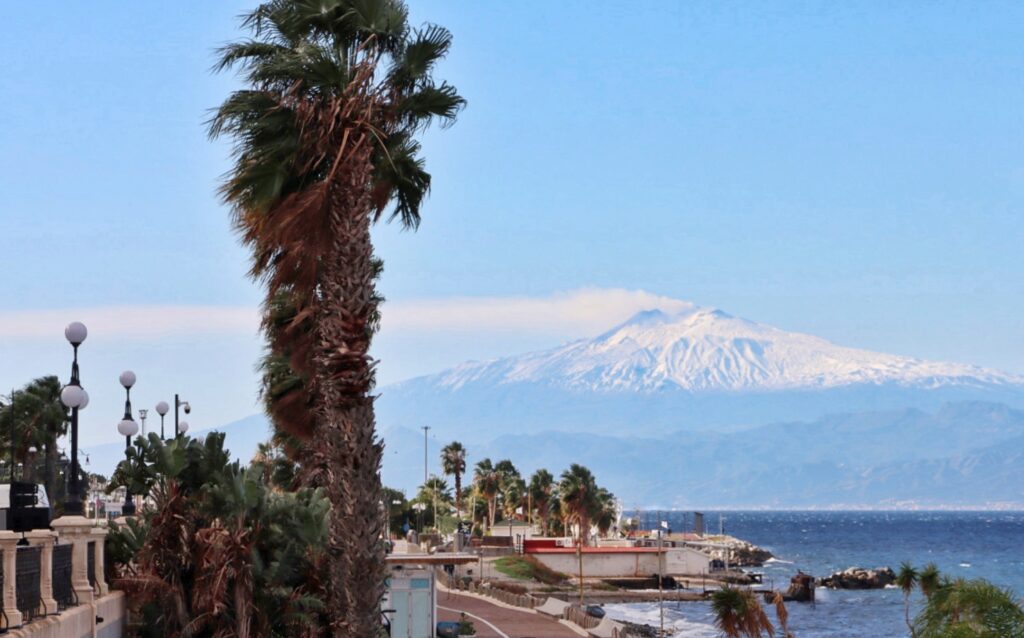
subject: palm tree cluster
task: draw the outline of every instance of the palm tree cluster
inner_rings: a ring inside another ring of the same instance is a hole
[[[533,522],[540,526],[542,535],[573,533],[584,545],[588,542],[592,527],[596,526],[599,533],[605,535],[611,531],[618,518],[617,505],[613,493],[598,485],[591,471],[582,465],[573,464],[562,473],[559,481],[546,469],[538,469],[526,480],[511,460],[506,459],[495,462],[485,457],[474,465],[472,486],[464,494],[457,487],[455,503],[459,513],[469,498],[469,518],[478,525],[478,531],[488,530],[501,520],[516,520]],[[465,469],[465,449],[456,441],[450,447],[457,451],[461,462],[460,468]],[[453,464],[451,473],[456,475],[456,485],[460,485],[461,473],[455,474]]]
[[[33,380],[21,388],[0,399],[0,440],[4,446],[0,450],[0,458],[5,464],[10,462],[13,455],[14,463],[22,463],[22,471],[18,479],[33,482],[44,482],[50,502],[56,504],[63,500],[64,482],[57,480],[57,468],[59,461],[58,438],[66,434],[69,422],[69,411],[60,401],[61,382],[56,375],[48,375]],[[38,458],[29,452],[34,449],[42,454],[42,468],[38,467]]]
[[[452,37],[442,26],[411,27],[403,0],[269,0],[246,16],[243,24],[252,37],[222,48],[217,69],[239,69],[247,86],[230,94],[209,122],[211,137],[228,136],[235,142],[235,164],[222,188],[223,199],[232,206],[235,227],[252,253],[251,275],[266,285],[263,324],[269,351],[262,364],[265,400],[276,427],[296,439],[286,450],[299,461],[301,485],[323,487],[332,505],[328,538],[332,628],[336,635],[371,635],[379,623],[379,602],[383,593],[384,561],[378,538],[382,530],[380,468],[382,445],[375,431],[373,403],[374,367],[368,348],[379,321],[380,298],[374,288],[383,264],[373,255],[370,225],[385,216],[415,229],[430,183],[416,138],[431,123],[451,124],[465,102],[451,85],[433,80],[434,67],[448,52]]]
[[[327,517],[329,505],[319,489],[286,490],[289,473],[280,460],[281,452],[262,449],[258,460],[246,468],[230,462],[223,434],[213,433],[201,441],[185,438],[164,442],[155,434],[137,440],[113,476],[109,490],[126,485],[136,493],[148,493],[154,504],[119,527],[114,525],[108,539],[108,556],[115,571],[115,585],[127,591],[134,617],[140,620],[136,636],[244,637],[267,636],[321,636],[326,622],[326,585],[320,577],[326,558]]]
[[[908,629],[912,638],[987,638],[1024,636],[1024,611],[1014,593],[982,579],[954,579],[942,575],[934,564],[929,564],[919,571],[909,563],[903,563],[897,575],[897,585],[903,590]],[[924,597],[924,606],[914,620],[910,621],[910,597],[916,586]]]

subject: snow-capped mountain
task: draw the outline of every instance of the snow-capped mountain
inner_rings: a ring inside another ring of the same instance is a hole
[[[840,346],[815,336],[789,332],[710,309],[690,308],[676,312],[646,311],[600,335],[539,352],[459,365],[446,371],[382,388],[376,411],[386,444],[384,476],[391,484],[413,489],[423,450],[422,425],[431,425],[437,447],[455,439],[467,445],[474,461],[484,457],[509,458],[527,472],[540,466],[556,472],[573,461],[587,464],[622,497],[646,504],[770,505],[781,506],[908,503],[949,504],[1020,503],[1024,495],[1010,477],[1019,476],[1024,429],[1024,378],[971,365],[934,362]]]
[[[436,376],[432,381],[439,389],[456,390],[470,384],[494,384],[536,383],[573,390],[604,392],[646,392],[678,389],[694,392],[723,391],[764,391],[834,388],[858,384],[896,384],[915,387],[1013,385],[1024,384],[1024,378],[970,365],[934,362],[843,347],[814,336],[790,332],[732,316],[715,309],[695,309],[671,315],[660,310],[645,311],[596,338],[577,341],[555,349],[481,363],[466,363]]]
[[[779,421],[815,419],[825,414],[911,408],[932,410],[949,401],[990,401],[1024,408],[1024,378],[963,363],[940,363],[840,346],[818,337],[790,332],[732,316],[716,309],[692,308],[670,313],[659,310],[644,311],[601,335],[542,351],[488,361],[466,363],[439,373],[384,387],[377,405],[379,422],[386,428],[428,423],[455,436],[481,440],[509,430],[520,432],[565,431],[612,435],[660,435],[674,431],[744,427]]]

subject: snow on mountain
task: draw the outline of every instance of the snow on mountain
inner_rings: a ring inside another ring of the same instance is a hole
[[[840,346],[814,336],[791,332],[731,316],[717,309],[695,308],[671,314],[658,310],[645,311],[596,338],[576,341],[550,350],[484,362],[468,362],[430,378],[432,386],[454,392],[468,385],[538,384],[574,391],[601,392],[650,392],[679,389],[695,393],[831,389],[845,386],[894,384],[898,386],[922,388],[1024,385],[1024,378],[972,365],[934,362]]]

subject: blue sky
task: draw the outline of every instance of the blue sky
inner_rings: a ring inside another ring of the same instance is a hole
[[[1024,6],[1019,3],[866,3],[488,2],[438,0],[411,3],[414,22],[435,21],[454,31],[455,47],[438,74],[456,84],[470,103],[455,128],[428,133],[424,146],[435,184],[418,233],[380,226],[375,235],[384,260],[385,329],[376,346],[384,384],[460,361],[536,348],[593,332],[661,296],[723,308],[730,313],[853,346],[1024,372],[1024,108]],[[209,73],[215,47],[239,35],[236,18],[251,2],[121,3],[26,3],[6,8],[7,33],[0,46],[0,176],[0,257],[5,281],[0,316],[0,388],[69,366],[59,326],[78,317],[93,317],[93,333],[83,350],[83,374],[92,397],[85,440],[112,440],[118,415],[117,371],[130,366],[139,374],[138,404],[147,405],[178,391],[194,402],[193,426],[214,426],[256,411],[253,365],[260,348],[251,316],[261,294],[245,277],[247,255],[236,243],[214,189],[227,165],[227,145],[207,141],[202,121],[236,81]],[[478,322],[459,321],[469,308],[482,313]]]

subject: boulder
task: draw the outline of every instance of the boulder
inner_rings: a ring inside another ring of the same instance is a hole
[[[855,590],[874,589],[881,589],[895,582],[896,576],[892,569],[888,567],[872,569],[868,569],[856,567],[852,567],[843,571],[836,572],[820,581],[820,585],[833,589],[851,589]]]
[[[791,579],[790,585],[784,595],[784,599],[788,601],[803,602],[813,602],[815,599],[815,580],[813,576],[798,571],[797,575],[793,576]]]

